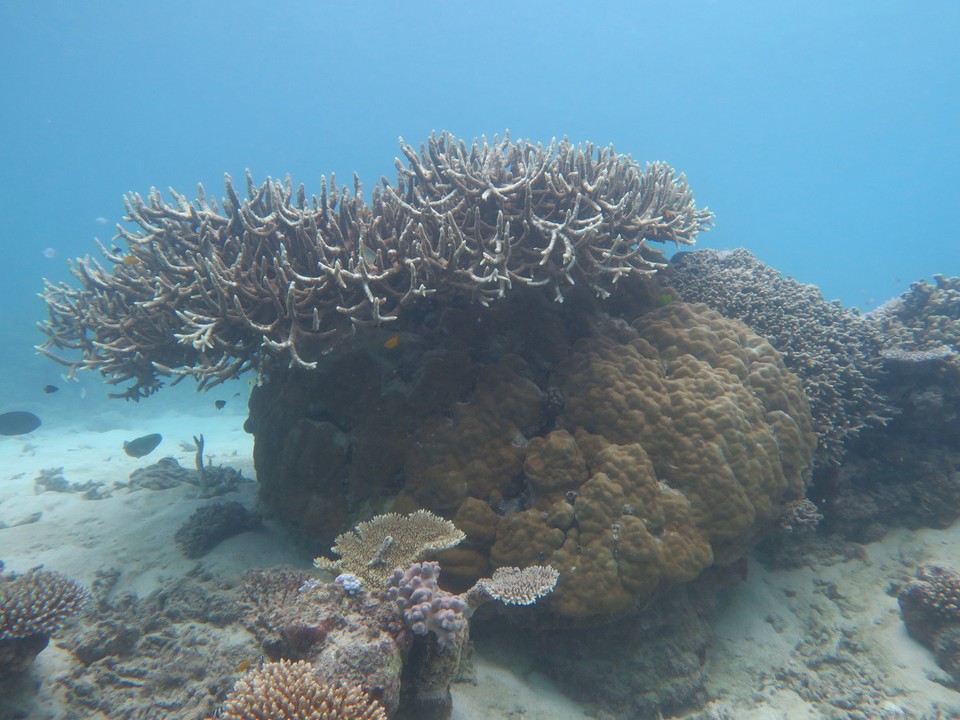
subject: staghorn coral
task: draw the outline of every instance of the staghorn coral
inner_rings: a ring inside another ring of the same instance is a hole
[[[906,584],[901,590],[898,596],[902,617],[908,632],[912,637],[932,650],[939,666],[951,674],[955,682],[960,682],[960,574],[946,567],[935,564],[920,565],[916,572],[916,579]]]
[[[281,661],[267,664],[249,672],[238,681],[217,715],[221,720],[264,720],[268,718],[283,718],[287,720],[387,720],[386,712],[375,700],[368,698],[359,686],[347,686],[321,682],[315,676],[312,664],[302,661]]]
[[[353,530],[337,536],[332,552],[341,558],[335,561],[320,557],[313,562],[319,568],[353,573],[365,582],[376,588],[381,587],[391,576],[393,568],[406,566],[422,557],[427,552],[443,550],[454,546],[463,540],[464,534],[449,521],[443,519],[426,510],[419,510],[408,515],[389,513],[377,516],[359,524]]]
[[[46,646],[51,636],[58,631],[68,618],[80,611],[89,599],[89,592],[75,581],[58,572],[35,569],[16,577],[0,576],[0,676],[25,669]]]
[[[201,188],[194,203],[172,190],[173,203],[165,202],[158,191],[125,197],[126,219],[136,230],[119,226],[117,237],[127,249],[100,247],[107,266],[87,257],[70,264],[80,288],[47,282],[43,294],[50,318],[39,326],[49,339],[38,350],[71,369],[97,370],[112,384],[133,383],[115,396],[136,400],[160,389],[162,376],[194,377],[203,389],[252,369],[262,372],[273,361],[313,370],[319,357],[356,325],[395,322],[404,307],[421,298],[489,303],[522,286],[549,288],[559,301],[576,282],[605,297],[620,278],[648,274],[663,266],[662,256],[649,243],[692,244],[697,234],[711,224],[712,213],[696,207],[685,178],[663,162],[640,167],[631,157],[590,145],[574,146],[566,140],[545,147],[507,138],[467,145],[446,133],[432,136],[419,152],[400,141],[407,165],[397,161],[398,183],[379,185],[366,205],[358,178],[351,193],[323,180],[319,197],[307,198],[303,187],[269,180],[258,187],[247,174],[247,200],[242,200],[228,175],[222,207]],[[59,356],[64,349],[80,358]]]
[[[817,465],[837,465],[842,458],[847,444],[864,428],[880,426],[886,422],[891,414],[876,386],[877,365],[884,340],[876,324],[857,312],[826,301],[815,286],[802,284],[761,262],[745,249],[730,251],[706,250],[679,254],[672,260],[666,276],[669,284],[688,302],[703,302],[726,317],[740,319],[771,343],[782,354],[784,364],[800,378],[809,401],[818,437]]]

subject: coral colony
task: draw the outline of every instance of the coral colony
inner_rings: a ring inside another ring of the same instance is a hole
[[[605,295],[621,277],[651,273],[664,264],[650,242],[688,244],[711,222],[712,213],[696,208],[684,178],[663,162],[641,167],[628,156],[562,141],[546,147],[508,139],[469,146],[443,133],[418,151],[401,142],[409,167],[398,164],[398,183],[377,185],[368,206],[356,179],[354,193],[323,183],[320,196],[308,198],[303,187],[269,180],[258,187],[247,177],[248,199],[242,200],[228,176],[223,209],[200,188],[195,202],[175,192],[170,205],[155,190],[145,199],[134,193],[126,198],[127,218],[137,229],[117,228],[127,249],[101,247],[107,265],[85,257],[70,265],[82,287],[48,284],[44,293],[51,319],[40,327],[49,336],[42,352],[71,368],[99,370],[112,384],[133,382],[121,395],[135,400],[158,390],[161,376],[195,377],[204,388],[262,367],[269,356],[308,370],[352,325],[390,323],[416,298],[465,299],[486,304],[521,286],[545,286],[560,301],[566,288],[580,282]],[[79,350],[80,359],[61,358],[54,350]]]
[[[867,537],[894,521],[945,525],[960,515],[953,467],[960,439],[960,279],[937,276],[869,315],[847,311],[741,251],[681,253],[667,266],[658,245],[689,246],[712,222],[712,213],[697,206],[683,176],[661,161],[643,166],[610,148],[494,139],[469,145],[443,132],[416,149],[402,142],[397,182],[381,181],[366,200],[358,179],[350,192],[324,179],[317,197],[288,181],[248,182],[243,199],[228,176],[221,204],[199,189],[197,198],[128,195],[116,245],[70,264],[79,286],[46,283],[43,353],[70,369],[98,371],[126,399],[141,400],[171,381],[193,378],[201,389],[256,372],[245,429],[253,435],[261,505],[306,540],[331,549],[310,573],[279,569],[248,573],[235,593],[234,617],[255,639],[264,662],[221,673],[216,698],[221,718],[437,719],[451,716],[451,684],[464,670],[471,627],[484,619],[566,629],[538,657],[543,668],[615,717],[658,716],[704,694],[705,642],[690,640],[704,615],[695,592],[743,571],[745,554],[771,533],[797,544],[831,521]],[[20,671],[87,598],[87,591],[55,573],[0,578],[0,666]],[[941,666],[960,677],[960,579],[948,568],[926,565],[899,595],[910,634],[933,646]],[[221,534],[178,532],[184,553],[202,555]],[[891,503],[912,471],[915,503]],[[214,712],[205,664],[199,716]],[[241,513],[225,502],[210,512],[233,525]],[[665,652],[658,672],[646,669]]]

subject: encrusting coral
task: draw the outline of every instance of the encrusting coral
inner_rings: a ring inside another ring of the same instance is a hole
[[[216,716],[222,720],[262,720],[282,718],[286,720],[386,720],[387,714],[376,701],[366,696],[361,687],[322,682],[316,678],[312,664],[304,661],[282,661],[273,663],[266,663],[261,667],[250,671],[239,680]]]
[[[81,288],[47,282],[44,295],[50,319],[39,327],[49,337],[39,351],[71,368],[97,370],[112,384],[133,383],[117,396],[136,400],[159,389],[161,376],[192,377],[207,388],[252,368],[260,372],[272,361],[312,370],[318,358],[356,324],[379,324],[397,320],[403,308],[419,298],[492,302],[518,286],[547,287],[559,301],[576,282],[606,296],[621,277],[649,274],[664,265],[662,255],[648,243],[692,244],[697,234],[711,224],[712,212],[696,208],[685,178],[663,162],[642,167],[627,155],[562,141],[545,146],[496,138],[469,146],[446,133],[433,136],[419,152],[400,141],[408,166],[398,161],[398,184],[381,183],[367,206],[358,179],[352,194],[324,180],[319,197],[307,198],[303,187],[269,180],[258,187],[247,175],[247,200],[242,200],[228,176],[222,208],[200,188],[196,202],[172,191],[173,203],[164,202],[158,191],[126,197],[126,219],[138,229],[117,228],[126,249],[100,247],[108,266],[86,257],[70,264]],[[57,355],[62,349],[79,353],[79,359]]]

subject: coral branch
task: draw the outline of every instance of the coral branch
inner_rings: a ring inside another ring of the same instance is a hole
[[[685,178],[661,161],[642,168],[630,157],[589,145],[575,146],[565,140],[545,146],[504,138],[467,145],[446,133],[432,136],[419,152],[402,141],[397,183],[377,186],[367,206],[357,178],[352,193],[323,179],[320,196],[307,199],[303,187],[269,179],[258,187],[247,173],[247,198],[242,200],[227,175],[222,210],[200,186],[195,202],[172,190],[170,204],[154,188],[145,198],[134,192],[125,197],[126,218],[136,229],[119,228],[115,241],[126,243],[126,249],[100,247],[108,267],[87,257],[70,264],[80,288],[47,282],[43,294],[50,318],[39,326],[47,337],[39,351],[71,368],[98,370],[112,384],[133,383],[118,396],[136,400],[159,389],[161,376],[192,377],[207,388],[276,357],[291,366],[311,369],[319,356],[356,325],[392,322],[415,298],[460,299],[489,304],[519,285],[550,286],[557,300],[563,300],[563,288],[581,282],[603,297],[622,276],[650,274],[663,266],[663,258],[649,243],[692,244],[697,234],[711,224],[712,212],[696,208]],[[78,360],[59,356],[56,350],[80,351]]]

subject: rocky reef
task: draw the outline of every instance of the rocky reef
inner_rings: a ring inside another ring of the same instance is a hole
[[[744,326],[702,306],[673,302],[620,318],[598,313],[590,303],[555,305],[524,296],[482,311],[444,309],[430,333],[402,333],[397,348],[372,345],[332,359],[326,372],[275,371],[253,395],[247,428],[253,433],[262,500],[277,514],[326,545],[354,519],[381,508],[402,511],[424,508],[446,517],[467,535],[463,545],[438,554],[450,586],[465,588],[497,567],[548,564],[560,570],[560,582],[548,605],[553,612],[572,618],[599,619],[627,611],[672,585],[694,579],[706,568],[738,559],[780,515],[782,502],[801,497],[810,475],[815,438],[803,389],[771,345]]]

